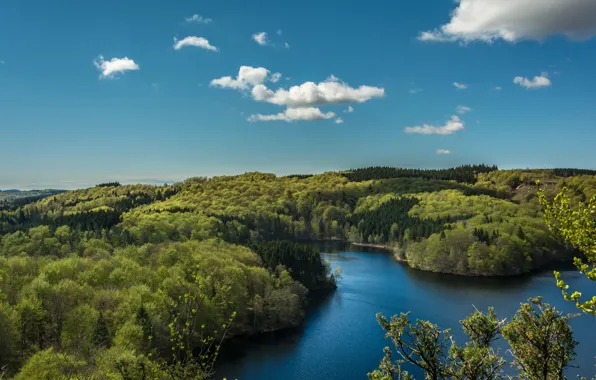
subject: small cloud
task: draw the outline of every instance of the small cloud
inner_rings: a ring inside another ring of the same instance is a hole
[[[288,49],[290,48],[290,46],[288,42],[285,42],[285,48]]]
[[[277,33],[277,35],[281,36],[282,34],[282,30],[280,29],[278,29],[276,33]]]
[[[415,94],[419,93],[423,91],[423,89],[419,88],[416,88],[409,90],[410,95],[411,94]]]
[[[354,108],[352,106],[348,106],[348,108],[342,112],[346,113],[350,113],[354,112]]]
[[[498,86],[496,86],[495,89],[497,91],[501,91],[502,89],[502,87]]]
[[[5,61],[4,60],[0,60],[0,64],[5,64]]]
[[[436,154],[439,155],[448,155],[452,153],[452,151],[443,149],[438,149],[437,151],[436,149]]]
[[[278,82],[281,79],[282,75],[281,73],[277,72],[278,73],[273,73],[271,76],[270,81],[274,83]]]
[[[202,37],[192,36],[188,36],[181,40],[174,39],[174,49],[179,50],[183,47],[187,46],[192,47],[199,47],[207,50],[214,51],[218,51],[218,48],[210,44],[208,40]]]
[[[468,107],[460,105],[458,105],[456,111],[456,112],[460,114],[464,114],[471,111],[472,109]]]
[[[151,84],[151,87],[156,91],[160,90],[159,89],[159,83],[155,82]]]
[[[122,74],[126,71],[133,71],[141,69],[133,60],[127,57],[121,58],[113,58],[109,61],[105,61],[103,56],[100,55],[98,58],[93,61],[93,63],[97,69],[101,72],[100,78],[112,78],[118,73]]]
[[[536,76],[531,80],[524,77],[519,76],[514,78],[513,83],[517,84],[523,87],[528,89],[532,89],[545,87],[549,87],[553,84],[547,76],[547,73],[542,73],[542,76]]]
[[[267,33],[265,32],[260,32],[252,35],[252,39],[260,45],[263,46],[268,44],[269,42],[267,38]]]
[[[453,82],[453,86],[456,87],[456,88],[461,90],[462,89],[467,89],[469,85],[456,82]]]
[[[261,67],[256,68],[249,66],[241,66],[235,79],[230,76],[227,76],[216,79],[214,79],[210,82],[210,86],[215,87],[228,88],[238,90],[246,90],[252,86],[263,84],[270,72],[268,69]]]
[[[336,124],[340,124],[344,123],[344,120],[341,118],[336,118],[335,121]]]
[[[190,17],[186,18],[185,17],[185,21],[189,23],[198,23],[207,24],[212,22],[212,19],[204,17],[198,14],[195,14]]]
[[[302,121],[316,121],[335,118],[336,114],[332,112],[323,113],[319,108],[311,107],[306,108],[289,108],[280,113],[271,115],[261,115],[263,114],[252,115],[247,119],[249,122],[266,121],[283,121],[287,122]]]
[[[464,130],[464,123],[457,115],[453,115],[449,121],[443,126],[435,126],[424,124],[420,126],[407,127],[403,130],[407,133],[414,133],[426,135],[436,134],[441,135],[450,135],[458,131]]]

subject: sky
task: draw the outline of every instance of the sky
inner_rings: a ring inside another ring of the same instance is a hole
[[[193,176],[230,175],[254,170],[282,174],[315,173],[375,165],[426,168],[444,168],[464,164],[486,163],[505,168],[578,167],[596,169],[596,74],[596,2],[592,0],[501,0],[331,1],[149,0],[141,1],[19,0],[0,3],[0,188],[79,188],[109,181],[154,183],[173,182]]]

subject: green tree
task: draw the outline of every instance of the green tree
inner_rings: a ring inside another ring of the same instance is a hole
[[[377,313],[377,318],[386,335],[393,343],[400,360],[392,361],[393,352],[388,346],[384,350],[385,354],[378,369],[368,374],[370,380],[410,379],[410,375],[401,368],[406,364],[416,366],[423,371],[426,379],[456,379],[460,380],[479,379],[487,380],[506,377],[502,371],[507,361],[490,345],[501,336],[505,336],[514,357],[512,364],[518,371],[517,377],[524,379],[540,380],[562,379],[564,370],[575,355],[574,349],[577,344],[574,340],[569,323],[570,315],[564,315],[546,303],[545,305],[539,297],[523,304],[509,323],[504,319],[499,320],[491,307],[486,314],[477,310],[459,323],[469,340],[462,346],[456,343],[449,330],[442,330],[437,326],[427,321],[417,320],[414,324],[409,320],[407,312],[394,316],[389,320]],[[449,349],[447,342],[451,342]]]
[[[512,320],[502,330],[503,335],[509,342],[514,359],[513,364],[520,372],[521,378],[550,380],[551,379],[563,379],[563,372],[575,356],[574,348],[578,343],[574,340],[569,322],[573,315],[563,315],[550,305],[543,303],[541,297],[530,299],[530,303],[523,304]]]
[[[553,201],[549,202],[541,189],[538,194],[539,200],[544,210],[546,222],[551,231],[572,245],[586,256],[587,263],[578,257],[574,258],[574,263],[580,272],[592,281],[596,281],[596,196],[593,196],[587,204],[580,204],[576,209],[572,205],[565,187],[562,192],[556,195]],[[569,286],[561,279],[559,271],[554,272],[557,283],[565,299],[575,302],[576,306],[584,312],[596,315],[596,295],[584,301],[581,292],[577,291],[569,292]]]
[[[110,343],[110,337],[108,328],[102,312],[100,312],[95,325],[93,332],[93,342],[96,347],[108,347]]]

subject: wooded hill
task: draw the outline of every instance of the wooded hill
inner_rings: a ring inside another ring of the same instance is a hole
[[[335,279],[316,251],[292,242],[316,239],[337,239],[387,245],[414,268],[466,275],[517,275],[571,255],[545,226],[536,196],[536,179],[541,181],[548,195],[567,187],[573,202],[581,203],[596,193],[596,172],[572,169],[499,171],[493,166],[479,165],[440,170],[415,170],[396,168],[370,168],[313,175],[278,176],[262,173],[206,178],[190,178],[178,184],[164,186],[103,184],[87,189],[64,192],[34,202],[0,209],[0,368],[24,378],[42,370],[56,378],[73,373],[85,378],[142,369],[163,370],[161,363],[178,363],[193,356],[180,349],[180,336],[188,350],[204,346],[205,336],[221,336],[223,324],[228,336],[281,329],[301,322],[307,289],[333,288]]]

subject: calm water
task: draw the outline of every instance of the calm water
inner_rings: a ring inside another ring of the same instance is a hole
[[[232,351],[221,358],[216,378],[248,380],[269,379],[298,380],[323,379],[327,380],[366,379],[366,374],[377,367],[384,347],[389,345],[375,319],[375,313],[380,312],[387,316],[411,310],[411,317],[431,320],[443,328],[452,328],[457,337],[461,337],[458,321],[474,311],[474,306],[481,310],[493,305],[499,316],[510,318],[522,302],[533,296],[542,295],[545,301],[564,311],[575,312],[575,308],[561,298],[550,271],[520,278],[495,279],[469,278],[416,271],[394,261],[390,255],[380,251],[361,247],[325,244],[320,246],[322,254],[334,268],[341,265],[343,276],[337,291],[311,307],[303,328],[250,342],[236,343]],[[593,375],[596,362],[596,318],[584,315],[572,322],[575,337],[580,343],[576,350],[578,354],[574,364],[580,368],[571,370],[566,374],[571,378],[576,374]],[[596,286],[577,273],[570,270],[561,273],[571,288],[578,286],[587,294],[596,294]]]

